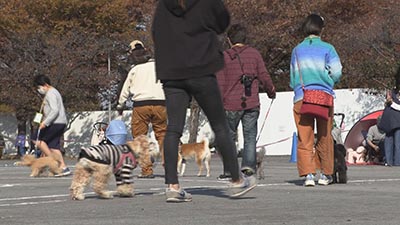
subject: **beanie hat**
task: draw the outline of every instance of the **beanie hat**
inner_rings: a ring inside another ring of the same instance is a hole
[[[124,122],[120,120],[112,120],[106,130],[106,134],[105,135],[108,140],[113,144],[115,145],[119,145],[126,144],[127,136],[127,130]]]

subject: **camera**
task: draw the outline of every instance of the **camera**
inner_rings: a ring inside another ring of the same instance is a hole
[[[241,83],[243,84],[245,91],[245,96],[251,96],[251,86],[254,79],[253,76],[250,76],[245,74],[241,76]]]

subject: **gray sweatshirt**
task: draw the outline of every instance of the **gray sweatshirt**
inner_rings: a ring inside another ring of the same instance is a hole
[[[62,97],[58,90],[53,87],[47,91],[47,92],[44,98],[44,106],[43,110],[44,118],[44,123],[47,127],[48,126],[52,124],[67,124],[67,119],[64,106],[63,103]]]

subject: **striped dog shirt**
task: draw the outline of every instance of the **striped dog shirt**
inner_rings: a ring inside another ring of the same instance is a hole
[[[127,145],[96,145],[85,148],[82,148],[80,153],[79,158],[85,158],[91,161],[103,164],[110,165],[113,169],[114,174],[116,179],[116,184],[119,185],[125,184],[129,184],[133,183],[133,176],[132,171],[136,166],[136,162],[135,157],[133,153]]]

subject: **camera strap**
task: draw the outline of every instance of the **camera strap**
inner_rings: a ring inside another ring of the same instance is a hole
[[[240,52],[239,52],[234,48],[231,49],[235,52],[235,55],[237,58],[238,59],[242,74],[245,75],[246,73],[244,71],[244,65],[241,60],[240,55],[240,53],[244,51],[246,48],[247,50],[247,46],[245,46],[243,50]],[[257,77],[257,76],[252,76],[253,80],[258,78]]]
[[[243,76],[245,74],[244,71],[242,62],[240,58],[240,53],[233,48],[233,51],[235,51],[235,54],[239,62],[239,63],[242,73]]]

